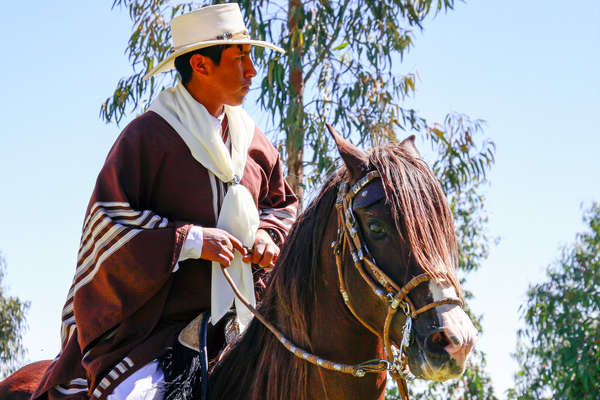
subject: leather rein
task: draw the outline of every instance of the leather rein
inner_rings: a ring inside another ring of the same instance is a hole
[[[410,343],[410,334],[413,320],[423,313],[435,307],[446,304],[464,305],[460,299],[450,298],[432,302],[416,310],[408,295],[415,288],[422,283],[432,279],[428,274],[422,274],[415,277],[401,288],[378,267],[362,238],[352,207],[354,198],[371,181],[381,177],[377,171],[371,171],[349,188],[347,183],[341,184],[335,206],[338,214],[338,227],[337,240],[332,242],[331,246],[335,255],[340,293],[346,306],[359,323],[383,340],[386,359],[374,359],[358,364],[343,364],[321,358],[295,345],[291,342],[247,301],[237,288],[226,268],[222,268],[224,275],[238,298],[267,329],[272,332],[285,348],[295,356],[319,367],[352,375],[358,377],[363,377],[367,373],[389,372],[396,382],[403,400],[409,400],[406,379],[408,373],[406,350]],[[382,333],[362,319],[355,311],[343,277],[342,256],[349,249],[355,267],[374,293],[387,307],[387,313]],[[392,320],[399,307],[405,316],[401,348],[395,352],[390,340],[390,329]]]

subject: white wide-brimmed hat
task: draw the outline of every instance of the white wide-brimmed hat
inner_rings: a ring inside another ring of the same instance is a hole
[[[243,16],[237,3],[229,3],[204,7],[189,13],[174,18],[170,23],[173,47],[170,55],[147,74],[144,80],[158,73],[175,69],[174,62],[175,58],[183,54],[206,47],[227,44],[245,44],[266,47],[285,54],[283,49],[268,42],[250,39],[248,31],[243,20]]]

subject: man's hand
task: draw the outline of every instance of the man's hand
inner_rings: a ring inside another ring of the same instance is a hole
[[[257,229],[256,236],[252,251],[247,254],[243,259],[244,262],[256,264],[263,268],[268,269],[272,269],[279,255],[280,249],[273,241],[270,235],[264,229]]]
[[[234,251],[237,250],[241,253],[243,257],[247,257],[247,251],[240,241],[229,233],[223,230],[216,228],[203,228],[203,237],[201,258],[204,259],[217,262],[226,267],[229,266],[234,256]]]

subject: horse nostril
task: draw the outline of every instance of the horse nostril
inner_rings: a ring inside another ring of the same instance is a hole
[[[444,353],[446,346],[450,345],[451,343],[450,339],[447,336],[444,330],[439,330],[429,335],[425,342],[425,347],[428,351],[436,353]]]

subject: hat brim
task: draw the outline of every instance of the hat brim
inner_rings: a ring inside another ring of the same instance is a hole
[[[147,74],[144,76],[143,80],[146,80],[156,74],[169,71],[175,68],[174,61],[177,57],[186,53],[211,46],[222,45],[233,45],[237,44],[257,46],[272,49],[285,55],[285,50],[268,42],[258,40],[244,39],[230,39],[228,40],[219,40],[205,41],[189,45],[179,49],[170,55]]]

